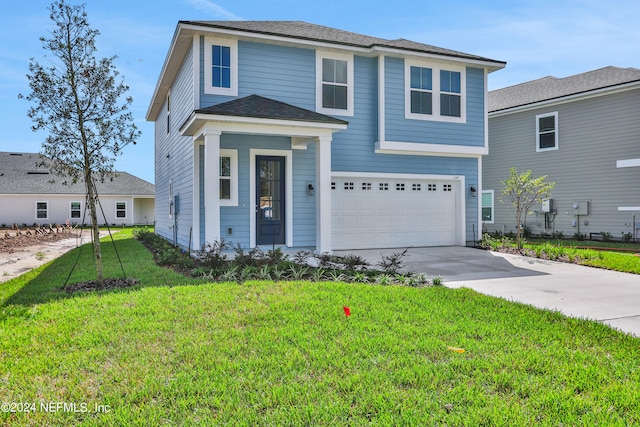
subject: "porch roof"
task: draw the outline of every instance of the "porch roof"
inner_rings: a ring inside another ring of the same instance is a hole
[[[335,130],[346,129],[348,122],[343,120],[268,98],[253,94],[248,96],[196,110],[191,115],[180,128],[184,135],[191,135],[204,121],[227,121],[237,123],[258,123],[275,125],[287,123],[291,126],[300,127],[322,128]]]

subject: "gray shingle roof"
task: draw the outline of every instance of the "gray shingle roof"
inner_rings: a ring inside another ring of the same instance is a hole
[[[278,36],[318,42],[325,42],[347,46],[370,48],[375,46],[454,57],[472,60],[492,62],[504,66],[504,62],[466,53],[402,39],[390,40],[365,35],[300,21],[180,21],[180,23],[215,28],[240,31],[272,36]]]
[[[194,112],[208,114],[261,118],[270,119],[300,121],[333,124],[348,124],[348,122],[312,111],[301,108],[282,102],[259,96],[254,94],[249,96],[219,104],[197,110]]]
[[[51,174],[47,168],[36,166],[45,158],[36,153],[22,153],[0,152],[0,194],[85,194],[84,181],[73,184],[64,185],[64,178]],[[155,185],[125,172],[118,172],[106,178],[104,183],[97,182],[98,195],[153,196],[155,192]]]
[[[495,112],[507,109],[584,93],[596,90],[608,88],[630,83],[640,82],[640,69],[632,68],[621,68],[611,66],[563,78],[558,78],[550,76],[497,90],[489,91],[488,98],[489,112]]]

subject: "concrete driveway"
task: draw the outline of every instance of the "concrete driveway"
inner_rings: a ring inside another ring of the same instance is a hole
[[[410,248],[403,259],[406,271],[421,272],[432,276],[441,275],[445,285],[452,288],[467,287],[487,295],[492,295],[546,309],[557,310],[569,316],[596,320],[628,333],[640,337],[640,275],[615,272],[600,269],[463,247],[437,247],[433,248]],[[381,257],[401,250],[377,250],[340,251],[335,254],[353,253],[363,257],[373,264],[381,261]]]

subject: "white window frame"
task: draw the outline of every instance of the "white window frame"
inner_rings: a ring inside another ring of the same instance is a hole
[[[495,197],[494,190],[483,190],[482,192],[480,204],[481,215],[482,223],[493,224],[494,224],[495,220]],[[483,206],[483,201],[485,193],[486,194],[490,194],[491,196],[491,218],[492,219],[488,220],[483,219],[482,210],[485,206]]]
[[[466,101],[467,97],[466,88],[466,67],[455,65],[442,64],[420,60],[409,59],[405,59],[404,75],[405,85],[405,119],[461,123],[466,123]],[[432,114],[411,113],[411,67],[429,68],[432,70],[432,104]],[[440,94],[453,94],[448,92],[442,92],[440,86],[440,71],[452,71],[460,73],[460,117],[445,116],[441,115]]]
[[[35,204],[35,219],[38,220],[48,220],[49,218],[49,214],[48,216],[49,210],[48,202],[46,201],[36,201]],[[46,217],[42,218],[38,216],[38,209],[39,211],[38,204],[43,203],[44,203],[46,207],[45,206]]]
[[[115,208],[114,212],[114,216],[116,220],[126,220],[127,218],[127,202],[125,201],[116,201],[114,206]],[[118,204],[124,204],[124,211],[125,216],[124,217],[120,217],[118,216],[118,212],[123,210],[118,208]]]
[[[547,113],[536,115],[536,152],[554,151],[559,149],[559,139],[558,135],[559,135],[558,129],[559,125],[558,117],[558,113],[556,110],[555,112]],[[555,130],[554,128],[555,136],[555,143],[554,147],[540,148],[540,119],[553,116],[555,118]]]
[[[343,116],[354,116],[354,56],[349,54],[344,54],[322,51],[316,51],[316,111],[323,114]],[[347,65],[347,108],[343,109],[327,108],[323,107],[323,59],[329,59],[346,61]]]
[[[204,37],[204,93],[214,95],[238,96],[238,44],[237,40],[229,39],[221,39],[210,37]],[[230,88],[224,88],[216,87],[211,84],[212,78],[212,46],[224,46],[230,48],[230,55],[231,77]]]
[[[230,157],[230,163],[231,173],[230,177],[224,177],[220,176],[219,179],[230,179],[230,199],[219,199],[220,206],[238,206],[238,150],[234,149],[220,149],[220,158],[225,157]]]
[[[80,201],[70,201],[69,208],[69,218],[72,219],[81,219],[82,215],[82,202]],[[79,216],[77,217],[73,217],[73,212],[75,211],[73,208],[73,204],[77,204],[75,203],[79,204],[79,208],[77,211],[79,212]]]

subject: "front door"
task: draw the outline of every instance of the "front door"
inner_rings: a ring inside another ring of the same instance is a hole
[[[266,245],[285,244],[285,157],[275,156],[256,156],[256,232],[256,241],[258,245]]]

